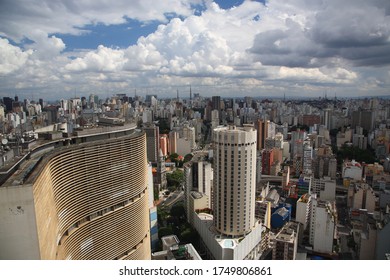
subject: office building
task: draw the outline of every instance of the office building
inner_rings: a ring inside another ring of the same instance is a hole
[[[262,152],[262,174],[266,175],[270,175],[271,173],[271,169],[272,165],[274,162],[274,149],[264,149]]]
[[[146,133],[147,153],[147,157],[149,161],[155,163],[158,161],[159,151],[160,138],[159,135],[159,127],[154,124],[150,123],[145,123],[143,129]]]
[[[185,207],[187,216],[187,220],[192,224],[193,220],[193,211],[206,208],[211,209],[212,207],[212,194],[213,174],[212,170],[211,163],[205,160],[206,153],[197,153],[190,162],[184,163],[184,181],[185,197],[184,195]]]
[[[268,137],[268,133],[269,131],[268,127],[270,122],[268,120],[264,120],[258,119],[256,123],[255,122],[255,127],[257,131],[257,150],[259,150],[259,151],[265,148],[265,141]]]

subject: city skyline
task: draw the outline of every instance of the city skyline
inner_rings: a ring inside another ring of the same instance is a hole
[[[390,74],[389,64],[390,42],[390,5],[385,1],[311,1],[295,0],[286,4],[273,1],[189,1],[171,0],[156,4],[142,1],[112,5],[97,0],[92,3],[67,1],[32,1],[26,2],[2,1],[0,5],[0,96],[18,96],[22,99],[36,96],[53,100],[75,96],[87,96],[92,93],[101,96],[109,96],[119,93],[157,94],[161,98],[175,96],[178,88],[182,97],[189,95],[189,85],[203,96],[221,95],[222,98],[242,95],[255,96],[300,97],[315,98],[327,94],[329,98],[338,97],[389,96]]]

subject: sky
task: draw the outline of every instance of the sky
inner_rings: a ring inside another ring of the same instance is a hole
[[[333,97],[386,96],[390,94],[390,0],[291,0],[287,1],[211,0],[118,0],[114,1],[102,0],[0,0],[0,97],[17,95],[22,99],[35,99],[42,98],[50,100],[94,94],[105,97],[121,93],[132,95],[156,94],[162,98],[176,96],[177,89],[183,98],[189,97],[189,89],[204,96],[220,95],[224,97],[239,96],[276,96],[317,98],[325,95]]]

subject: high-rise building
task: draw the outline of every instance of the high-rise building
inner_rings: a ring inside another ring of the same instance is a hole
[[[265,120],[258,119],[256,123],[255,127],[257,130],[257,150],[261,150],[265,148],[265,141],[268,137],[268,131],[269,121]]]
[[[331,201],[335,201],[336,197],[336,180],[334,180],[329,177],[325,177],[323,178],[316,179],[318,178],[316,178],[312,180],[312,186],[311,191],[317,195],[317,197],[322,199],[323,200]]]
[[[309,140],[305,140],[303,143],[303,173],[306,174],[312,174],[312,164],[313,148],[311,145]]]
[[[311,217],[311,196],[308,192],[299,198],[296,205],[296,221],[301,223],[303,226],[303,230],[307,230],[306,229],[309,224]]]
[[[271,174],[271,167],[274,162],[274,149],[264,149],[262,153],[262,174],[269,175]]]
[[[219,96],[212,96],[212,110],[216,110],[220,113],[219,114],[218,118],[220,119],[221,109],[221,97]]]
[[[317,155],[313,160],[313,174],[315,178],[329,177],[332,179],[336,179],[337,164],[337,160],[335,156],[335,155],[332,154],[328,155],[330,154],[323,155],[317,154]]]
[[[148,123],[146,125],[145,123],[143,128],[146,134],[147,152],[147,157],[150,162],[154,162],[155,164],[158,160],[159,150],[159,127],[154,124]]]
[[[371,213],[375,211],[377,207],[376,206],[378,202],[378,199],[376,195],[371,186],[366,183],[362,182],[354,182],[349,186],[348,191],[347,206],[353,209],[367,209],[367,211]]]
[[[136,125],[124,125],[117,128],[96,128],[77,132],[73,136],[39,143],[28,152],[27,156],[20,159],[18,172],[14,172],[0,188],[0,259],[150,259],[149,187],[147,175],[146,138],[144,133],[136,132]]]
[[[159,158],[157,163],[156,182],[155,182],[157,185],[156,191],[158,191],[162,189],[166,189],[167,188],[166,169],[164,156],[162,153],[161,148],[159,151]]]
[[[375,118],[375,112],[370,110],[360,110],[352,112],[352,127],[354,130],[357,126],[361,127],[369,132],[373,130],[374,126]]]
[[[238,128],[233,126],[214,129],[213,135],[214,155],[214,203],[213,207],[214,217],[214,223],[216,230],[222,234],[229,236],[241,236],[251,231],[255,224],[255,203],[256,181],[256,130],[249,126]]]
[[[8,97],[3,97],[3,104],[5,105],[5,109],[9,112],[12,111],[12,105],[14,100],[12,98]]]
[[[175,131],[170,131],[169,134],[169,140],[168,153],[170,154],[177,153],[177,143],[178,133]]]
[[[316,195],[312,195],[311,204],[311,217],[309,242],[313,245],[313,251],[317,252],[326,253],[332,253],[336,227],[337,221],[337,214],[335,204],[335,202],[323,201],[316,198]]]
[[[166,134],[161,134],[160,136],[160,140],[158,141],[160,141],[159,145],[160,143],[160,148],[163,156],[166,157],[168,154],[168,142],[169,144],[168,135]]]
[[[184,165],[184,171],[185,205],[187,216],[187,220],[192,224],[192,211],[199,209],[195,204],[202,205],[202,208],[212,209],[212,188],[213,176],[211,164],[207,161],[205,159],[206,154],[202,152],[194,155],[193,159],[185,164]],[[190,195],[192,192],[196,192],[201,195],[195,194]],[[202,203],[198,203],[201,201],[202,199]]]

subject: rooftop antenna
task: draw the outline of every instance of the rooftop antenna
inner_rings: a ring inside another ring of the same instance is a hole
[[[179,100],[179,92],[177,88],[177,100]]]

